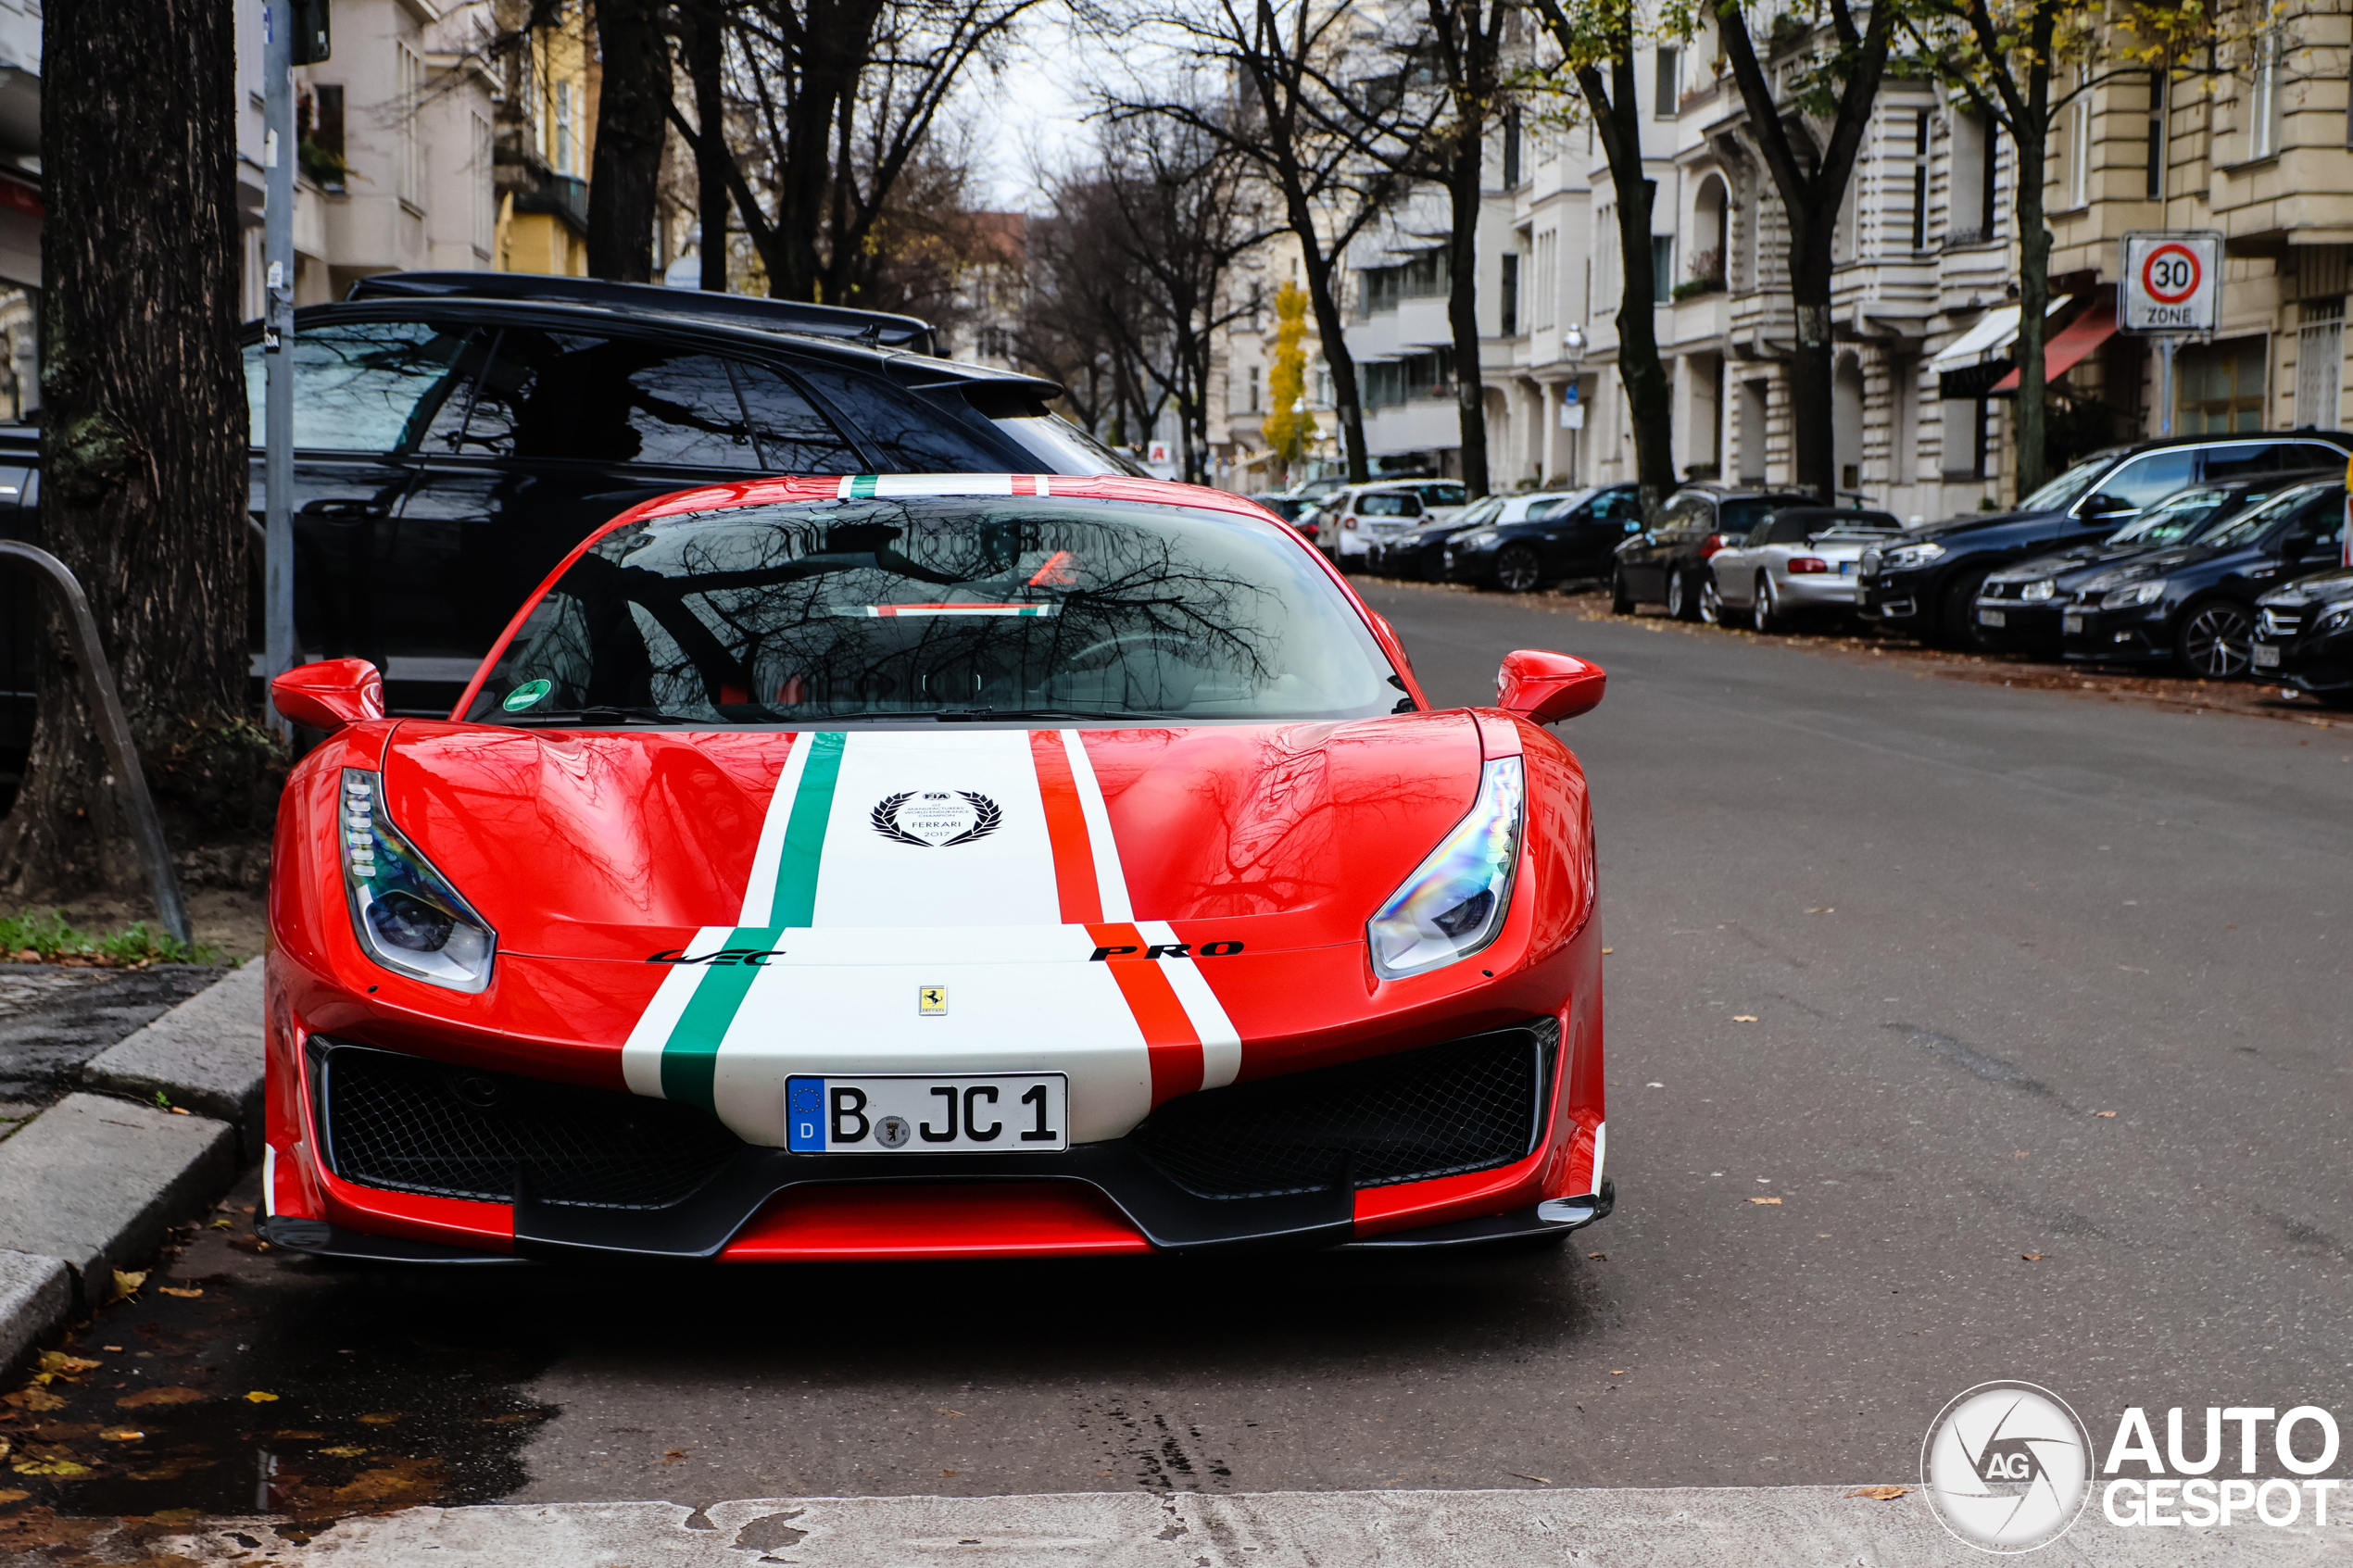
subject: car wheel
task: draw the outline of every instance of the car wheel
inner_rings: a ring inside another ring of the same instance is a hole
[[[2184,673],[2193,677],[2232,679],[2247,671],[2251,659],[2252,616],[2245,607],[2228,599],[2217,599],[2192,606],[2183,616],[2176,636],[2176,661]]]
[[[1636,604],[1626,582],[1622,568],[1613,568],[1610,578],[1612,600],[1612,613],[1619,615],[1629,615],[1635,611]]]
[[[1725,608],[1717,582],[1711,572],[1703,579],[1699,597],[1699,619],[1705,623],[1711,625],[1721,625],[1726,623]]]
[[[1755,587],[1752,607],[1752,622],[1755,631],[1761,634],[1773,634],[1782,630],[1784,623],[1768,574],[1759,573]]]
[[[1941,601],[1935,629],[1938,641],[1947,647],[1963,650],[1978,650],[1984,646],[1982,635],[1975,621],[1974,606],[1988,573],[1983,571],[1965,574],[1946,589]]]
[[[1515,593],[1534,592],[1541,585],[1541,561],[1536,550],[1525,544],[1510,544],[1499,550],[1494,568],[1494,582],[1501,590]]]
[[[1680,571],[1668,574],[1666,591],[1666,610],[1671,620],[1688,620],[1695,618],[1697,610],[1697,596],[1692,589],[1687,574]]]

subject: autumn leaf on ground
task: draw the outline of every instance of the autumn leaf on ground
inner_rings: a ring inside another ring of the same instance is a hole
[[[126,1299],[132,1298],[142,1288],[147,1277],[147,1271],[131,1272],[116,1270],[112,1272],[115,1299]]]
[[[1732,1015],[1732,1022],[1752,1022],[1759,1021],[1757,1015]]]
[[[201,1391],[179,1386],[167,1386],[147,1389],[118,1399],[115,1402],[119,1408],[136,1408],[180,1405],[200,1401],[207,1397]]]
[[[257,1253],[266,1252],[270,1248],[270,1243],[257,1236],[232,1236],[228,1240],[228,1245],[236,1249]]]
[[[166,1286],[157,1287],[160,1293],[171,1297],[185,1299],[192,1299],[203,1297],[206,1291],[200,1287],[178,1287]]]
[[[145,1435],[143,1431],[126,1427],[107,1427],[97,1434],[102,1440],[116,1442],[130,1442],[143,1440]]]
[[[1,1400],[20,1410],[33,1411],[47,1411],[64,1408],[67,1400],[38,1386],[29,1386],[22,1390],[0,1397]]]
[[[1588,1254],[1589,1259],[1594,1261],[1607,1261],[1607,1253],[1601,1251],[1595,1251]]]
[[[1783,1201],[1780,1196],[1751,1196],[1747,1199],[1750,1203],[1762,1206],[1781,1206]]]
[[[2047,1255],[2032,1252],[2020,1254],[2021,1261],[2045,1261]]]
[[[273,1393],[258,1390],[254,1390],[246,1393],[244,1397],[247,1401],[257,1404],[278,1401],[281,1397]]]
[[[1858,1488],[1846,1494],[1847,1497],[1884,1501],[1899,1499],[1909,1494],[1910,1488],[1899,1486],[1875,1486]]]
[[[215,1230],[228,1230],[233,1228],[233,1221],[224,1217],[212,1221],[208,1228]]]
[[[38,1361],[42,1371],[52,1373],[77,1374],[96,1369],[104,1363],[98,1361],[71,1356],[59,1351],[44,1351]]]
[[[58,1454],[45,1457],[29,1457],[13,1464],[11,1468],[19,1474],[69,1477],[88,1474],[90,1467],[68,1456]]]
[[[1808,908],[1806,912],[1809,914],[1824,914],[1834,912],[1834,907],[1822,907],[1820,908]]]
[[[2118,1115],[2118,1111],[2111,1110],[2100,1110],[2094,1112],[2095,1117],[2112,1119]]]
[[[665,1464],[671,1464],[681,1461],[688,1457],[687,1451],[676,1449],[664,1449],[661,1461]]]
[[[355,1458],[363,1456],[369,1451],[365,1447],[354,1446],[336,1446],[319,1449],[318,1452],[324,1456],[341,1458]]]
[[[379,1425],[388,1425],[400,1420],[403,1412],[372,1412],[359,1415],[357,1419],[363,1424]]]
[[[0,1490],[0,1505],[8,1505],[24,1500],[31,1494],[22,1489],[8,1488]]]

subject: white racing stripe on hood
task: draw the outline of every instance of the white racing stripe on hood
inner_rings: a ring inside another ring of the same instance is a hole
[[[738,925],[751,927],[765,927],[771,921],[782,849],[794,801],[804,776],[812,749],[809,734],[795,735],[765,815],[756,848]]]
[[[661,1071],[663,1051],[706,970],[704,966],[679,964],[669,966],[656,993],[624,1043],[622,1062],[625,1085],[632,1093],[663,1098]],[[700,928],[684,952],[704,954],[724,948],[736,927],[716,926]]]
[[[852,927],[1052,925],[1062,920],[1051,850],[1027,730],[1006,729],[933,732],[850,733],[846,742],[827,823],[816,889],[814,925]],[[997,814],[994,827],[968,842],[937,846],[896,841],[876,826],[875,812],[894,798],[939,792]]]
[[[1104,922],[1126,922],[1132,920],[1132,910],[1115,839],[1101,789],[1083,743],[1082,733],[1074,729],[1060,732],[1069,760],[1094,863]]]

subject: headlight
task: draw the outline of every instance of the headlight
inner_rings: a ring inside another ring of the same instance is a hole
[[[1944,557],[1947,552],[1946,547],[1937,543],[1931,542],[1899,546],[1882,553],[1881,565],[1888,569],[1904,570],[1923,566]]]
[[[2345,603],[2328,610],[2315,623],[2315,631],[2333,632],[2353,623],[2353,603]]]
[[[1466,548],[1482,549],[1496,544],[1501,535],[1493,529],[1480,529],[1457,537],[1454,542]]]
[[[2166,590],[2163,578],[2133,583],[2108,593],[2101,600],[2102,609],[2121,609],[2149,604],[2160,598]]]
[[[1453,963],[1482,949],[1500,933],[1509,903],[1524,825],[1524,773],[1519,757],[1485,762],[1478,795],[1468,813],[1366,923],[1367,941],[1377,974],[1394,979]]]
[[[378,964],[412,978],[468,993],[481,993],[489,982],[497,938],[493,930],[390,822],[382,805],[380,774],[346,768],[343,772],[339,829],[346,889],[355,930],[364,949]]]
[[[2056,592],[2056,582],[2047,578],[2029,583],[2020,591],[2020,599],[2026,601],[2045,601],[2053,597]]]

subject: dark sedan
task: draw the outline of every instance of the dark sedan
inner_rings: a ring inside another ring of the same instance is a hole
[[[1446,580],[1511,592],[1530,592],[1554,580],[1604,577],[1612,570],[1614,551],[1639,524],[1639,487],[1627,483],[1592,488],[1492,498],[1459,517],[1444,549],[1441,571]]]
[[[2278,681],[2337,707],[2353,707],[2353,569],[2343,569],[2306,578],[2259,596],[2250,670],[2259,679]]]
[[[1743,538],[1772,511],[1784,507],[1818,507],[1820,502],[1810,494],[1730,488],[1708,483],[1685,486],[1667,500],[1657,526],[1632,533],[1616,547],[1611,578],[1613,610],[1627,615],[1640,603],[1661,602],[1676,619],[1697,619],[1705,579],[1704,563],[1718,550]]]
[[[2271,497],[2190,545],[2157,550],[2106,568],[2078,587],[2062,614],[2063,652],[2068,660],[2110,663],[2171,663],[2186,675],[2208,678],[2239,676],[2249,670],[2257,600],[2270,589],[2327,570],[2341,563],[2345,486],[2342,478],[2294,487]]]
[[[2353,434],[2297,431],[2289,434],[2179,437],[2112,448],[2078,463],[2021,502],[2014,512],[1959,519],[1912,532],[1882,551],[1867,554],[1861,564],[1856,610],[1865,620],[1949,646],[1975,646],[1978,623],[1974,611],[1980,587],[1990,573],[2031,557],[2103,540],[2154,503],[2189,485],[2278,475],[2322,467],[2341,471],[2353,446]]]
[[[2038,557],[1995,571],[1985,579],[1975,603],[1977,643],[1990,651],[2017,651],[2056,658],[2062,652],[2061,619],[2077,588],[2114,563],[2162,547],[2190,544],[2221,527],[2251,507],[2290,486],[2331,477],[2329,470],[2308,470],[2302,473],[2194,486],[2157,503],[2123,529],[2104,539]]]

